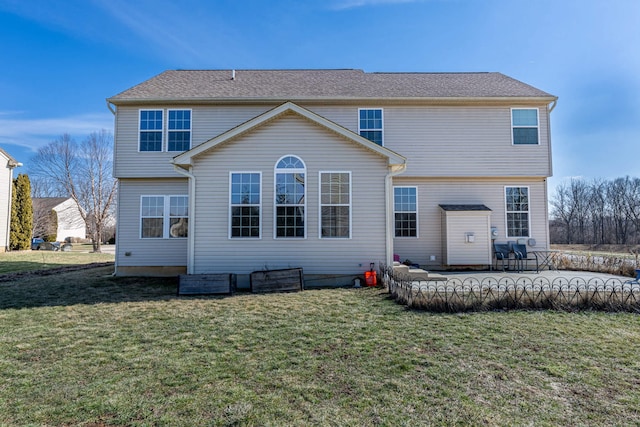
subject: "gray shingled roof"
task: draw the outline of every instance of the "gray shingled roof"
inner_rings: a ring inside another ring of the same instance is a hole
[[[45,211],[52,210],[53,208],[69,199],[69,197],[43,197],[41,198],[32,198],[33,208],[35,210]]]
[[[369,99],[393,98],[402,99],[430,99],[513,98],[546,98],[550,101],[556,97],[500,73],[368,73],[354,69],[334,70],[236,70],[234,80],[231,70],[168,70],[109,99],[114,104],[138,101],[223,100],[274,100]]]

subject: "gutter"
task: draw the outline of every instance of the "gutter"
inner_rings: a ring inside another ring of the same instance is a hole
[[[106,100],[110,110],[112,105],[120,105],[159,104],[195,105],[202,104],[224,104],[228,105],[257,104],[279,104],[289,101],[297,104],[314,105],[323,105],[329,102],[339,105],[361,104],[392,105],[396,104],[403,105],[462,105],[469,104],[492,105],[537,104],[555,102],[557,97],[550,95],[534,97],[523,96],[469,97],[387,97],[383,98],[377,97],[338,97],[333,96],[305,97],[235,97],[209,97],[179,98],[175,97],[141,98],[110,98]]]
[[[189,214],[188,233],[187,274],[194,274],[193,270],[195,261],[195,197],[196,177],[189,171],[177,164],[173,163],[174,171],[189,178]]]
[[[393,263],[393,235],[392,231],[394,228],[394,223],[392,205],[393,207],[393,185],[392,178],[405,172],[407,166],[404,162],[403,164],[391,165],[390,171],[385,178],[385,195],[386,201],[385,205],[386,225],[385,237],[386,239],[386,258],[385,262],[387,266],[391,266]]]

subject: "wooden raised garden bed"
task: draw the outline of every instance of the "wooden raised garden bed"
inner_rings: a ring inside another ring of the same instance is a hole
[[[294,268],[290,269],[268,270],[251,272],[250,281],[251,291],[255,293],[280,292],[289,292],[300,291],[304,289],[303,274],[302,268]]]

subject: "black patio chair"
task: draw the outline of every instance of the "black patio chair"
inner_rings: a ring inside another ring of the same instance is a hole
[[[496,270],[498,261],[502,261],[502,269],[503,273],[509,267],[509,263],[511,251],[508,244],[503,244],[493,243],[494,251],[494,262]]]
[[[533,254],[528,254],[527,250],[526,245],[522,244],[513,244],[513,251],[516,263],[519,266],[518,271],[529,270],[528,265],[530,261],[535,261],[536,269],[535,269],[537,274],[539,271],[538,258]]]

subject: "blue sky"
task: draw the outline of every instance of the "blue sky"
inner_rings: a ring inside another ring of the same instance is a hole
[[[167,69],[320,68],[357,68],[369,71],[455,72],[460,71],[499,71],[560,97],[551,118],[554,173],[552,186],[570,177],[611,178],[628,175],[637,176],[640,162],[640,1],[634,0],[149,0],[0,0],[0,145],[28,168],[33,150],[66,132],[81,140],[88,133],[113,126],[113,118],[104,100]]]

